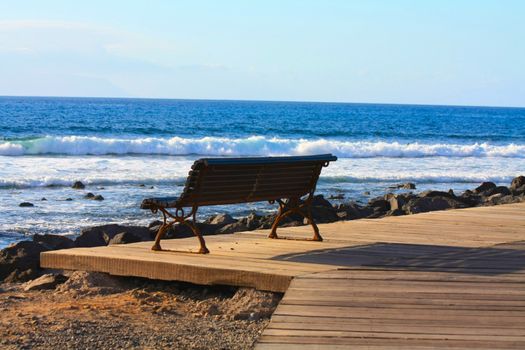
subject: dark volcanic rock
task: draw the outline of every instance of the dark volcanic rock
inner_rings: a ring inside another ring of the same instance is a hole
[[[85,187],[85,185],[80,181],[75,181],[72,186],[73,189],[84,189]]]
[[[484,196],[488,197],[492,196],[496,194],[500,194],[503,196],[510,195],[511,193],[511,192],[507,187],[503,186],[498,186],[484,192],[483,193]]]
[[[387,216],[397,216],[406,215],[405,211],[404,211],[401,209],[394,209],[389,211],[384,215]]]
[[[222,234],[228,234],[237,232],[248,231],[248,227],[245,223],[241,221],[237,221],[237,222],[226,225],[218,230],[217,233]]]
[[[35,269],[29,268],[31,269],[24,270],[16,269],[9,274],[4,280],[4,282],[9,283],[16,283],[28,281],[37,278],[40,274],[41,270],[38,268],[39,269]]]
[[[89,199],[91,199],[95,197],[95,195],[93,193],[89,192],[84,196],[84,198]]]
[[[35,272],[39,270],[40,253],[48,250],[45,246],[39,243],[31,241],[21,241],[6,248],[0,251],[0,281],[6,279],[8,276],[10,281],[25,280],[34,276]]]
[[[409,214],[413,214],[432,211],[442,210],[454,208],[463,208],[467,206],[465,204],[457,200],[447,197],[421,197],[417,198],[411,199],[408,203],[403,206],[403,210]]]
[[[109,239],[108,245],[119,244],[124,244],[140,242],[141,238],[137,236],[130,232],[124,232],[116,234],[113,238]]]
[[[390,202],[387,200],[381,197],[377,197],[377,198],[372,199],[368,202],[368,206],[372,208],[375,211],[380,211],[385,212],[389,210],[390,210]]]
[[[334,222],[339,220],[339,217],[335,208],[331,206],[330,207],[324,206],[314,206],[316,207],[312,207],[312,216],[315,222],[318,223],[327,223]],[[303,221],[304,224],[307,221]]]
[[[335,200],[343,200],[345,198],[344,194],[333,194],[328,197],[328,199]]]
[[[100,201],[104,200],[104,197],[103,196],[99,194],[100,195],[96,195],[91,199],[93,200]]]
[[[68,278],[61,274],[44,274],[38,278],[30,281],[26,283],[24,287],[24,291],[39,290],[51,289],[55,289],[57,285],[64,283]]]
[[[394,194],[396,195],[389,196],[388,199],[390,206],[390,210],[392,211],[397,210],[401,210],[406,203],[411,199],[415,197],[414,195],[406,194]]]
[[[44,245],[50,250],[67,249],[75,247],[74,241],[65,236],[49,234],[43,234],[45,235],[38,234],[33,235],[33,241]]]
[[[164,223],[160,220],[155,220],[151,222],[150,222],[147,227],[150,228],[158,226],[163,224]]]
[[[413,183],[407,182],[409,183],[399,184],[395,185],[388,188],[395,189],[416,189],[416,185]]]
[[[448,192],[440,191],[429,190],[427,191],[421,192],[419,195],[419,197],[426,197],[430,198],[435,197],[445,197],[453,199],[455,199],[457,198],[453,192],[449,191]]]
[[[512,180],[510,187],[510,190],[513,191],[519,188],[523,188],[525,185],[525,176],[518,176]]]
[[[213,216],[212,216],[205,221],[205,223],[218,226],[216,227],[218,228],[230,224],[237,222],[238,221],[231,216],[232,215],[226,214],[218,214]]]
[[[525,185],[522,186],[512,190],[512,193],[516,196],[517,196],[521,195],[525,193]]]
[[[90,247],[103,246],[108,245],[104,237],[104,233],[98,229],[92,228],[82,229],[81,234],[75,239],[75,243],[76,247]]]
[[[29,202],[23,202],[19,204],[19,207],[34,207],[34,204],[33,204]]]
[[[523,201],[523,197],[519,196],[507,195],[505,195],[501,193],[497,193],[487,198],[485,204],[490,205],[496,205],[505,204],[518,203]]]
[[[312,200],[312,207],[328,207],[332,208],[333,206],[329,201],[325,199],[323,195],[315,195]]]
[[[337,209],[322,195],[317,195],[313,197],[311,205],[311,212],[315,222],[318,223],[326,223],[333,222],[339,220],[339,217],[337,213]],[[306,220],[301,215],[293,214],[288,216],[286,220],[281,221],[282,225],[279,226],[295,226],[300,225],[306,223]],[[271,227],[272,222],[273,224],[274,217],[268,217],[267,225],[260,228],[266,228]]]
[[[240,221],[244,223],[248,229],[249,230],[254,230],[260,227],[264,222],[265,217],[255,214],[257,213],[252,212],[246,217],[241,219]]]
[[[369,207],[363,207],[358,204],[354,202],[351,202],[342,204],[337,207],[337,213],[338,217],[342,220],[351,220],[363,218],[368,216],[372,214],[374,210]]]
[[[476,206],[482,203],[483,199],[481,196],[469,190],[466,190],[465,192],[458,197],[458,199],[464,203],[469,206]]]
[[[483,182],[482,184],[475,189],[474,190],[473,192],[477,194],[483,193],[496,187],[498,186],[492,182]]]
[[[384,217],[388,212],[389,211],[385,211],[378,207],[374,208],[372,208],[373,210],[373,212],[365,218],[369,218],[371,219]]]
[[[118,234],[123,232],[130,233],[137,237],[142,241],[147,241],[152,239],[151,231],[147,227],[139,226],[126,226],[114,224],[104,225],[82,229],[80,236],[75,241],[76,247],[92,247],[105,245],[114,237]]]

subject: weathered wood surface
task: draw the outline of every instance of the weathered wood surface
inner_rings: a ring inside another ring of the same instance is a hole
[[[366,220],[352,223],[358,234],[348,234],[354,239],[368,234],[381,242],[348,247],[347,253],[357,260],[362,259],[366,266],[353,266],[300,276],[294,278],[258,343],[256,349],[402,349],[525,349],[525,205],[518,205],[443,212],[381,220],[376,223]],[[343,240],[342,233],[334,233],[330,238]],[[390,226],[390,237],[386,237],[387,227]],[[366,255],[373,261],[366,261]]]
[[[359,220],[319,225],[325,242],[266,239],[267,231],[255,231],[229,235],[207,236],[207,242],[212,254],[198,255],[189,253],[196,246],[193,238],[165,241],[162,247],[183,252],[152,252],[149,242],[93,248],[82,248],[42,253],[42,267],[101,271],[113,274],[191,282],[201,284],[230,284],[286,293],[258,344],[257,349],[323,349],[329,347],[336,349],[358,348],[377,349],[423,349],[438,348],[525,349],[525,203],[500,206],[464,209],[371,220]],[[280,228],[281,234],[293,237],[311,237],[311,227]]]

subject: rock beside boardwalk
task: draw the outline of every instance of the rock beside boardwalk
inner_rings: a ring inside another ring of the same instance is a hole
[[[398,210],[402,210],[403,206],[404,206],[412,199],[416,197],[415,195],[407,194],[394,194],[390,196],[386,196],[388,199],[390,206],[390,210],[394,211]]]
[[[517,196],[522,195],[524,195],[525,193],[525,185],[522,186],[513,190],[512,191],[513,195]]]
[[[514,191],[520,188],[525,188],[525,176],[519,176],[515,178],[514,178],[511,183],[510,188],[511,191]]]
[[[495,183],[491,182],[483,182],[481,185],[474,189],[473,193],[479,194],[484,193],[496,187],[497,187]]]
[[[226,214],[219,214],[212,216],[204,222],[212,225],[216,225],[222,227],[236,222],[238,221],[231,216],[232,215]]]
[[[104,232],[97,227],[91,227],[93,228],[82,229],[80,234],[75,240],[75,247],[92,247],[103,246],[107,244],[106,240],[104,238]]]
[[[348,203],[343,203],[336,207],[337,215],[340,220],[353,220],[367,217],[373,213],[373,210],[369,207],[364,207],[360,205],[355,202],[350,202]]]
[[[68,293],[76,295],[103,295],[116,293],[120,292],[126,288],[126,279],[113,276],[104,273],[81,271],[74,271],[64,283],[59,285],[56,292],[63,293]]]
[[[131,232],[122,232],[118,234],[117,234],[112,238],[109,240],[108,245],[120,244],[124,244],[140,242],[141,240],[142,239]]]
[[[67,249],[75,247],[75,242],[67,237],[59,235],[47,234],[42,235],[40,234],[35,234],[33,237],[33,242],[39,243],[47,247],[47,249],[52,250]]]
[[[31,241],[21,241],[10,246],[0,251],[0,281],[4,280],[9,282],[24,281],[34,278],[38,275],[40,259],[40,253],[49,250],[45,245]]]
[[[465,204],[455,199],[448,197],[438,196],[433,197],[421,197],[412,199],[406,204],[402,208],[406,213],[410,214],[414,214],[432,211],[444,210],[448,209],[457,208],[463,208],[467,207]]]
[[[131,234],[139,239],[139,241],[147,241],[152,239],[151,231],[147,227],[139,226],[127,226],[115,224],[110,224],[104,225],[82,229],[81,234],[76,239],[74,244],[78,247],[93,247],[106,245],[118,234],[123,233],[127,233]]]
[[[45,274],[37,278],[26,283],[24,287],[24,291],[39,290],[51,289],[55,289],[57,285],[65,282],[68,278],[61,274],[53,274]]]

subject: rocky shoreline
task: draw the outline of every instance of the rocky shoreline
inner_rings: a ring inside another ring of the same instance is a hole
[[[360,205],[355,202],[350,202],[334,205],[321,195],[315,196],[312,208],[313,217],[317,223],[328,223],[343,220],[351,220],[363,218],[378,218],[390,216],[408,215],[439,210],[515,203],[525,201],[525,176],[519,176],[513,179],[509,187],[497,185],[491,182],[484,182],[476,188],[457,195],[451,189],[447,192],[430,190],[419,193],[410,192],[396,193],[392,192],[380,197],[370,199],[367,205]],[[0,281],[9,282],[24,282],[39,277],[43,272],[39,266],[39,254],[45,251],[78,247],[93,247],[153,240],[162,223],[156,219],[147,226],[131,226],[111,224],[82,229],[78,237],[73,240],[64,236],[48,234],[36,234],[33,239],[16,243],[0,251]],[[252,212],[248,216],[236,219],[228,214],[220,214],[209,217],[198,225],[203,235],[224,234],[270,228],[276,214],[262,216]],[[194,236],[187,226],[174,226],[167,233],[167,238],[179,238]],[[297,226],[306,224],[301,216],[291,215],[283,222],[282,226]],[[415,189],[415,184],[408,183],[396,186],[392,189]],[[73,188],[80,188],[83,184],[75,183]]]
[[[76,239],[51,234],[35,235],[32,240],[18,242],[0,251],[0,310],[3,314],[0,324],[2,337],[0,341],[1,348],[53,348],[50,337],[67,348],[127,348],[132,347],[153,348],[177,345],[184,348],[209,348],[242,349],[251,347],[264,328],[282,295],[232,287],[209,287],[178,283],[168,283],[132,278],[113,277],[102,274],[84,272],[44,271],[39,266],[40,252],[78,247],[91,247],[153,240],[162,222],[153,220],[147,227],[110,224],[83,229]],[[485,182],[476,188],[458,195],[451,191],[426,191],[414,194],[415,184],[401,184],[392,188],[393,192],[370,200],[366,205],[350,202],[334,205],[320,194],[314,198],[312,212],[317,223],[327,223],[344,220],[417,214],[430,211],[525,202],[525,176],[517,176],[508,187]],[[197,225],[204,235],[222,234],[270,228],[276,214],[261,216],[253,213],[237,220],[228,214],[213,215]],[[185,227],[172,227],[167,234],[168,238],[189,237],[193,234]],[[296,226],[305,224],[302,217],[290,216],[282,226]],[[342,199],[332,195],[329,199]],[[82,185],[75,183],[77,189]]]

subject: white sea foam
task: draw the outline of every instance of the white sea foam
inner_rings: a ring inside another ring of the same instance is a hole
[[[0,157],[0,188],[24,188],[58,186],[70,186],[74,181],[79,180],[89,185],[135,185],[143,183],[150,185],[159,184],[183,184],[193,161],[198,156],[188,157],[166,156],[82,156],[74,157],[52,156],[29,156],[22,157]],[[327,184],[340,184],[345,187],[355,183],[399,182],[412,181],[419,183],[473,183],[485,181],[493,181],[499,183],[509,183],[512,178],[522,173],[525,168],[525,158],[516,158],[511,161],[504,157],[479,158],[443,157],[405,158],[376,158],[341,158],[323,170],[321,182]]]
[[[511,144],[499,145],[487,143],[458,144],[450,143],[421,143],[417,142],[409,143],[377,141],[353,141],[329,139],[318,139],[314,140],[300,139],[270,138],[255,136],[237,139],[220,137],[186,138],[177,137],[169,138],[144,138],[132,139],[77,136],[50,136],[31,140],[0,142],[0,155],[10,156],[54,154],[69,155],[124,155],[128,154],[149,155],[191,155],[214,156],[263,156],[300,155],[320,153],[332,153],[343,158],[371,158],[376,157],[413,158],[443,156],[448,157],[492,157],[525,158],[525,144]]]

